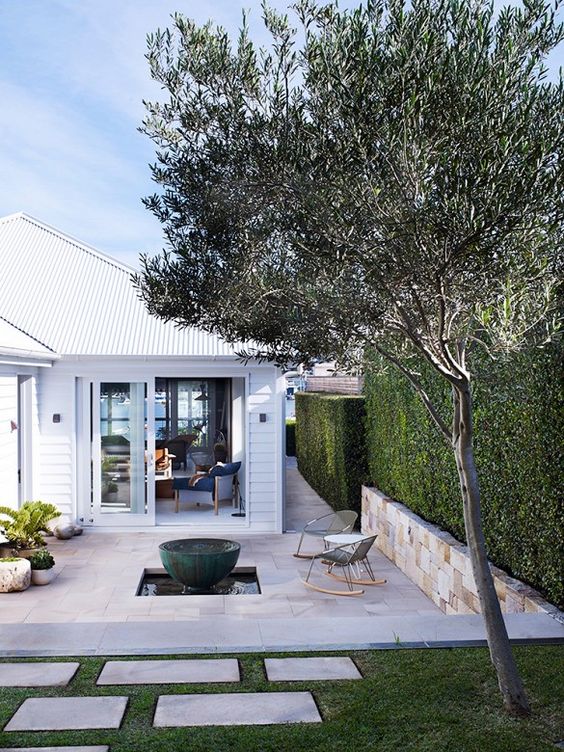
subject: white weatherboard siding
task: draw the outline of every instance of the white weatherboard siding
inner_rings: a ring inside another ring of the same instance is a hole
[[[42,374],[38,389],[40,444],[38,463],[38,496],[43,500],[56,505],[63,515],[76,517],[75,470],[75,440],[76,420],[75,397],[75,380],[72,375],[56,367]],[[53,416],[56,412],[61,415],[61,423],[53,423]]]
[[[248,404],[247,409],[249,429],[249,461],[248,465],[249,481],[249,511],[251,528],[256,531],[281,531],[281,516],[278,509],[281,499],[279,461],[279,452],[281,437],[277,388],[277,369],[273,368],[262,370],[252,370],[250,374]],[[260,422],[260,413],[266,414],[266,422]]]
[[[17,395],[18,381],[16,374],[7,375],[0,374],[0,504],[17,509],[18,493],[18,482],[17,478],[18,462],[18,437],[17,430],[12,430],[11,421],[17,422],[17,411],[18,399]]]

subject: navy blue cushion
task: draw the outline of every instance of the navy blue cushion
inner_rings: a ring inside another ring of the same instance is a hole
[[[190,489],[200,492],[202,491],[207,492],[213,492],[214,488],[214,482],[213,478],[206,476],[197,481]]]
[[[173,490],[194,490],[208,492],[213,492],[214,488],[214,482],[213,478],[206,476],[202,476],[202,478],[196,482],[196,484],[192,486],[189,485],[189,478],[185,477],[173,478]]]
[[[209,472],[210,477],[232,475],[238,472],[241,466],[241,462],[235,462],[231,463],[227,463],[223,465],[217,465],[211,468],[210,473]]]

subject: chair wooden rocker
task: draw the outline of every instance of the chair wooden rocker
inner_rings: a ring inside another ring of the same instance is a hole
[[[386,584],[386,579],[376,579],[367,556],[377,536],[373,535],[362,539],[352,544],[348,543],[328,549],[313,556],[310,565],[307,575],[303,583],[307,587],[320,592],[332,595],[357,596],[364,594],[364,589],[355,589],[355,585],[369,586]],[[326,575],[336,580],[347,584],[348,590],[332,590],[315,585],[309,581],[315,561],[319,559],[329,565]],[[334,574],[333,569],[336,565],[342,567],[343,576]],[[366,571],[369,579],[360,578],[360,569],[361,565]],[[353,567],[356,567],[358,576],[356,578]]]
[[[341,510],[333,512],[310,521],[306,524],[302,531],[295,557],[309,559],[314,558],[315,554],[306,554],[300,553],[305,534],[323,539],[328,535],[351,532],[358,517],[357,513],[351,510]]]

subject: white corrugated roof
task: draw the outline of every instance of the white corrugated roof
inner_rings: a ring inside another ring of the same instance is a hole
[[[227,343],[219,337],[196,329],[179,329],[174,324],[163,322],[147,312],[131,283],[131,268],[85,244],[23,213],[0,218],[0,315],[14,327],[51,350],[62,355],[148,355],[234,357],[236,346]],[[0,329],[0,347],[3,334]]]
[[[0,355],[7,355],[12,357],[28,359],[53,360],[58,357],[53,351],[15,327],[0,316]]]

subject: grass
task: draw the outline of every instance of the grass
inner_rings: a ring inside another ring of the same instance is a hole
[[[97,687],[95,681],[106,659],[97,657],[80,658],[80,668],[68,687],[48,689],[0,689],[0,725],[2,729],[26,697],[128,695],[130,699],[121,730],[15,733],[0,733],[0,746],[28,746],[109,744],[112,752],[148,750],[152,752],[170,752],[183,749],[192,752],[302,752],[324,752],[328,749],[391,752],[555,752],[554,742],[564,739],[564,648],[560,646],[515,647],[515,654],[534,710],[531,719],[519,720],[508,717],[502,709],[494,673],[486,649],[454,649],[363,651],[349,653],[364,676],[363,681],[268,683],[266,679],[262,660],[265,656],[257,654],[238,655],[242,679],[241,684],[195,685],[161,685],[122,687]],[[309,725],[186,728],[182,729],[153,729],[151,724],[157,699],[160,694],[266,691],[311,690],[323,718],[323,724]]]

